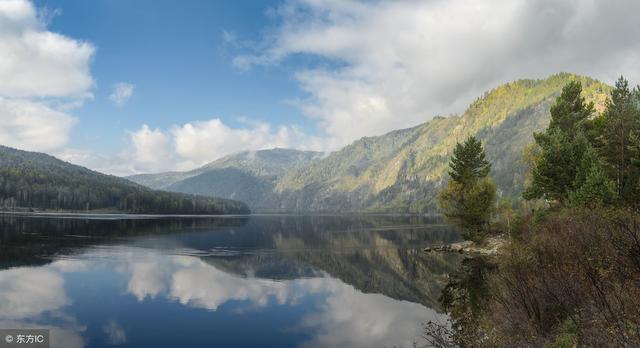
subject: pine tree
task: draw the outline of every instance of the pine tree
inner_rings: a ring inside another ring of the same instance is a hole
[[[615,182],[610,179],[605,169],[605,165],[594,148],[589,146],[585,152],[578,173],[576,177],[575,190],[570,193],[570,200],[573,206],[593,207],[612,204],[616,202],[617,198],[617,194]]]
[[[564,87],[560,96],[556,99],[556,103],[551,108],[551,119],[549,127],[543,132],[534,134],[535,139],[541,150],[532,174],[532,182],[522,195],[527,199],[533,199],[540,198],[563,205],[567,204],[569,200],[569,193],[575,190],[575,183],[582,157],[589,143],[585,131],[585,124],[594,110],[593,103],[586,103],[581,94],[581,84],[577,82],[571,82]]]
[[[640,133],[633,132],[630,134],[629,149],[631,159],[631,163],[636,169],[640,170]]]
[[[638,92],[629,90],[628,81],[621,76],[617,81],[609,99],[602,117],[603,129],[601,136],[602,152],[606,161],[609,165],[611,173],[616,185],[616,190],[621,199],[628,202],[635,199],[640,193],[636,188],[638,174],[633,165],[630,150],[631,134],[640,131],[640,111],[638,107]]]
[[[490,163],[486,160],[486,156],[484,150],[480,141],[473,136],[470,136],[463,144],[457,143],[453,153],[453,157],[451,158],[449,176],[455,181],[462,184],[470,182],[474,180],[486,177],[489,174],[491,167]]]
[[[450,163],[450,173],[451,179],[446,187],[439,193],[439,204],[445,215],[452,222],[459,225],[464,229],[463,238],[480,242],[487,234],[487,226],[495,213],[496,201],[496,186],[488,176],[491,166],[487,160],[482,144],[474,137],[470,137],[462,144],[458,143],[455,148]]]
[[[594,106],[593,102],[587,104],[582,96],[582,87],[580,81],[572,81],[565,86],[562,91],[560,96],[556,99],[556,103],[550,108],[551,119],[548,130],[558,129],[570,135],[579,127],[581,127],[584,123],[594,113]]]

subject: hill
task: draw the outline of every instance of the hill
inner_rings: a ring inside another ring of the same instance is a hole
[[[236,199],[248,203],[252,210],[268,211],[277,210],[278,202],[278,196],[275,192],[275,185],[285,172],[306,166],[322,157],[322,153],[318,152],[276,148],[276,149],[243,152],[227,156],[188,172],[172,172],[129,176],[128,179],[151,188],[193,194],[199,194]]]
[[[30,209],[68,211],[93,211],[97,210],[132,213],[155,214],[241,214],[248,213],[249,209],[244,203],[223,199],[158,191],[155,191],[121,178],[96,172],[83,167],[71,164],[42,153],[23,151],[7,147],[0,146],[0,208],[12,210],[21,209]]]

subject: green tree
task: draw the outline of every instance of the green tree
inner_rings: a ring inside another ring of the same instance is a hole
[[[602,117],[603,128],[600,141],[604,158],[609,166],[609,170],[615,183],[618,196],[626,203],[637,201],[640,193],[637,189],[637,182],[640,174],[633,164],[633,159],[631,139],[631,135],[640,131],[640,110],[638,106],[638,91],[630,91],[628,81],[621,76],[617,81],[609,99]]]
[[[640,169],[640,133],[632,132],[630,135],[630,140],[629,149],[631,158],[631,162],[633,166],[637,169]]]
[[[527,199],[533,199],[540,198],[563,205],[567,204],[569,200],[569,194],[576,189],[575,184],[582,157],[589,144],[585,131],[585,126],[594,109],[593,103],[586,103],[581,94],[581,85],[578,81],[567,84],[551,109],[551,120],[548,128],[543,132],[534,134],[535,139],[540,148],[540,152],[533,170],[531,183],[522,196]]]
[[[594,102],[586,103],[585,98],[581,96],[582,90],[582,84],[578,81],[571,81],[563,89],[560,96],[556,99],[556,103],[550,108],[551,119],[548,129],[558,129],[570,135],[579,127],[581,127],[584,123],[594,113]]]
[[[486,156],[483,148],[481,142],[471,135],[464,143],[457,143],[452,157],[450,163],[451,170],[449,172],[450,177],[455,181],[462,184],[473,182],[474,180],[486,177],[489,174],[491,167],[490,163],[486,160]]]
[[[570,200],[572,204],[576,206],[593,207],[612,204],[616,202],[617,198],[617,194],[615,182],[610,179],[606,171],[605,165],[594,148],[589,146],[585,152],[580,166],[575,185],[576,189],[570,193]]]
[[[451,179],[446,187],[439,193],[439,204],[448,220],[459,225],[464,229],[463,238],[480,242],[487,235],[487,227],[495,212],[496,186],[488,176],[491,166],[487,160],[484,150],[480,142],[474,137],[470,137],[462,144],[458,143],[455,148],[450,163],[450,173]]]

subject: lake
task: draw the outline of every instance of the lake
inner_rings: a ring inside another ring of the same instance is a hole
[[[50,328],[52,347],[406,347],[421,342],[422,323],[432,320],[444,322],[446,318],[438,307],[437,299],[449,273],[457,267],[461,259],[460,255],[422,252],[423,247],[460,240],[459,233],[438,219],[412,216],[284,216],[214,217],[30,216],[0,215],[0,328]]]

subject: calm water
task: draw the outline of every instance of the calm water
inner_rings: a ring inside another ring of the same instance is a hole
[[[437,305],[437,298],[446,276],[460,261],[458,255],[426,254],[420,251],[424,246],[457,240],[458,234],[438,221],[414,217],[325,217],[260,216],[223,218],[204,218],[104,219],[69,217],[18,217],[0,215],[0,328],[42,327],[51,329],[52,347],[386,347],[396,346],[411,347],[413,342],[420,342],[421,323],[430,320],[444,320]]]

